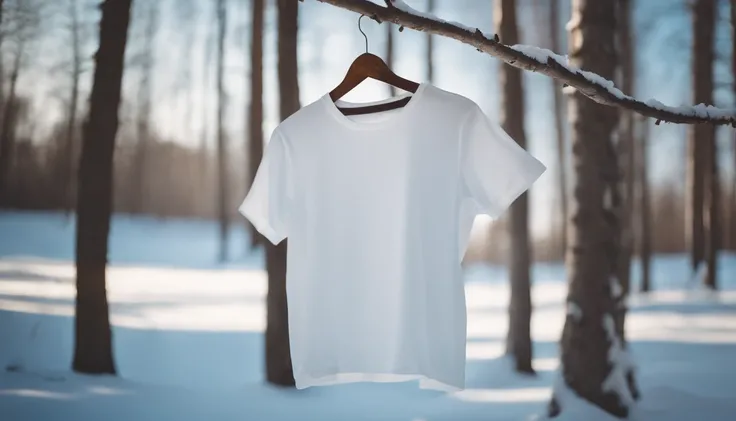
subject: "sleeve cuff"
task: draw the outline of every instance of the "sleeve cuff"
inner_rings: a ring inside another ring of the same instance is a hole
[[[540,161],[532,157],[532,161],[524,173],[516,177],[514,182],[509,184],[505,192],[499,199],[493,208],[489,210],[488,215],[494,220],[499,218],[513,203],[513,202],[531,187],[547,169],[545,165]]]
[[[278,244],[286,237],[275,230],[268,221],[267,217],[254,206],[246,199],[239,208],[239,212],[254,226],[254,228],[270,242],[274,245]]]

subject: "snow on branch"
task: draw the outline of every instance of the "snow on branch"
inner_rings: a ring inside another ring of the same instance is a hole
[[[720,125],[728,124],[736,127],[736,109],[726,109],[702,104],[693,106],[670,107],[655,100],[641,101],[625,94],[615,87],[614,83],[596,74],[568,65],[567,58],[554,53],[548,50],[526,45],[518,45],[510,46],[502,44],[497,35],[488,35],[477,29],[454,22],[443,20],[433,15],[417,11],[408,6],[403,0],[385,0],[385,7],[368,0],[317,0],[345,9],[368,16],[378,22],[387,21],[408,28],[454,39],[474,47],[480,51],[502,60],[510,65],[521,69],[540,73],[563,82],[598,103],[630,110],[644,116],[654,118],[658,125],[661,121],[682,124],[706,123]]]

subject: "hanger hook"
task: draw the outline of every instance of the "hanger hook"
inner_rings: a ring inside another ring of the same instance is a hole
[[[361,15],[358,20],[358,28],[365,40],[365,52],[368,53],[368,40],[367,36],[361,27],[361,19],[366,15],[361,14]]]

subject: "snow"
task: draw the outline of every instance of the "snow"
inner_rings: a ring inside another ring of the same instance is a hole
[[[649,107],[682,115],[690,116],[694,116],[702,118],[721,118],[736,117],[736,108],[721,108],[710,105],[700,104],[692,106],[688,105],[683,105],[675,107],[666,105],[654,99],[649,99],[644,103]]]
[[[567,301],[567,315],[573,317],[573,318],[576,322],[580,322],[582,320],[583,314],[582,309],[575,303],[571,301]]]
[[[618,395],[623,405],[630,407],[634,405],[635,401],[628,387],[626,377],[628,372],[632,369],[631,360],[623,346],[621,340],[616,333],[614,320],[612,315],[606,314],[603,318],[603,327],[606,332],[610,345],[608,358],[611,365],[611,370],[608,376],[604,381],[602,387],[604,392],[612,392]]]
[[[235,228],[231,263],[216,263],[216,223],[120,217],[114,219],[108,284],[118,377],[74,375],[69,370],[73,346],[74,269],[70,261],[73,250],[73,224],[66,225],[61,216],[47,213],[0,213],[0,369],[0,413],[2,421],[151,420],[275,420],[296,419],[329,421],[358,420],[437,421],[448,420],[517,420],[542,419],[553,387],[564,409],[559,421],[616,420],[577,397],[559,381],[558,341],[567,312],[576,306],[566,302],[565,270],[558,264],[537,264],[532,271],[534,280],[532,329],[536,377],[515,375],[504,353],[508,291],[506,268],[475,264],[467,267],[465,281],[468,323],[466,390],[447,394],[419,389],[415,383],[369,383],[291,390],[266,386],[263,375],[266,280],[260,253],[245,253],[243,227]],[[688,289],[688,256],[657,256],[652,263],[654,294],[632,297],[627,323],[628,351],[608,355],[623,368],[632,354],[637,356],[637,377],[644,398],[633,409],[633,421],[657,421],[726,420],[736,411],[736,367],[732,361],[736,350],[736,276],[736,255],[722,258],[724,291],[712,292]]]
[[[600,86],[616,97],[622,99],[634,99],[626,95],[615,86],[614,82],[604,78],[596,73],[585,71],[570,65],[568,56],[563,56],[555,53],[550,50],[529,45],[517,44],[510,47],[513,49],[520,52],[529,57],[543,64],[547,64],[549,59],[552,59],[572,73],[581,75],[591,82]]]
[[[402,11],[420,17],[455,26],[472,33],[479,31],[479,28],[471,27],[456,21],[450,21],[442,19],[433,14],[416,10],[402,0],[391,0],[393,6]],[[488,40],[494,39],[494,34],[481,31]]]
[[[541,48],[539,47],[521,44],[512,45],[511,48],[524,54],[544,64],[548,63],[548,60],[551,58],[561,65],[566,66],[566,68],[569,61],[568,55],[563,56],[555,53],[548,49]]]
[[[618,299],[623,293],[623,289],[617,277],[612,275],[609,280],[611,293],[614,299]]]
[[[636,98],[627,95],[615,86],[614,82],[592,72],[583,70],[569,64],[568,57],[557,54],[549,50],[529,45],[517,44],[509,47],[543,64],[547,64],[550,57],[572,73],[581,75],[592,83],[599,86],[618,99],[639,102]],[[736,119],[736,108],[721,108],[710,105],[700,104],[692,106],[686,105],[675,107],[665,105],[653,98],[642,102],[647,106],[679,115],[686,116],[708,117],[717,119],[730,118]],[[457,22],[444,20],[433,14],[419,11],[411,7],[404,0],[391,0],[393,6],[402,11],[420,17],[455,26],[470,32],[474,33],[479,30]],[[579,25],[581,17],[580,13],[575,13],[566,25],[566,29],[570,31]],[[563,91],[567,94],[572,93],[577,89],[569,84]],[[483,36],[490,40],[494,39],[494,35],[483,32]]]

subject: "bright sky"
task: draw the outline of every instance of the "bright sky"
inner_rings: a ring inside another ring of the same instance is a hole
[[[140,75],[133,58],[140,50],[147,6],[155,1],[160,5],[161,27],[154,44],[155,67],[152,123],[163,136],[195,147],[200,144],[202,125],[208,120],[211,135],[215,113],[214,59],[209,67],[209,83],[203,87],[206,68],[205,41],[214,47],[215,30],[214,1],[186,0],[136,0],[135,21],[130,33],[125,88],[127,103],[123,110],[123,120],[132,118]],[[637,33],[638,63],[636,96],[644,99],[653,97],[668,105],[690,103],[690,18],[684,0],[638,0],[635,21]],[[312,0],[300,4],[299,52],[301,103],[307,104],[319,98],[339,83],[352,60],[364,50],[364,41],[357,28],[358,15]],[[532,189],[532,228],[537,233],[558,217],[553,210],[556,173],[551,89],[550,79],[537,74],[525,73],[525,91],[527,110],[526,127],[530,151],[550,168]],[[478,102],[492,119],[497,119],[499,83],[497,73],[500,62],[453,40],[435,38],[435,86],[467,96]],[[68,80],[60,65],[68,55],[67,19],[63,8],[52,17],[55,23],[36,46],[27,62],[34,67],[19,80],[21,92],[33,92],[35,109],[50,119],[59,118],[67,93]],[[229,25],[225,74],[228,109],[226,119],[232,151],[242,147],[247,101],[249,2],[230,0]],[[652,128],[651,174],[655,182],[665,181],[684,186],[684,127],[664,125]],[[406,30],[395,35],[395,72],[416,82],[425,80],[425,34]],[[278,122],[276,66],[275,7],[271,1],[267,12],[264,67],[266,112],[265,136],[269,135]],[[436,15],[492,32],[492,8],[489,0],[438,0]],[[725,8],[720,15],[717,39],[719,58],[716,80],[721,87],[716,96],[716,105],[731,106],[730,41],[728,14]],[[537,32],[536,19],[546,19],[532,13],[529,5],[541,0],[518,0],[521,7],[521,42],[531,44],[544,44],[549,37]],[[357,102],[382,99],[388,96],[388,88],[376,82],[366,82],[344,98]],[[385,49],[385,26],[363,18],[363,29],[368,34],[370,51],[383,56]],[[98,15],[93,0],[79,0],[88,24],[87,57],[93,54]],[[720,129],[723,169],[728,175],[733,167],[731,129]],[[192,81],[189,90],[183,80],[187,53],[189,57]],[[195,19],[189,24],[182,21],[188,6],[193,6]],[[425,11],[426,0],[407,0],[408,5]],[[87,98],[89,79],[84,81],[82,98]],[[566,11],[561,14],[561,29],[570,13]]]

